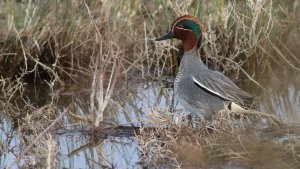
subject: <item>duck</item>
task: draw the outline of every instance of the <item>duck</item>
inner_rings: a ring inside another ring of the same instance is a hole
[[[183,43],[183,49],[184,51],[183,56],[180,62],[179,69],[174,82],[174,94],[180,105],[198,118],[203,119],[211,119],[214,114],[225,108],[229,108],[236,107],[237,110],[243,110],[244,100],[249,100],[253,99],[253,96],[239,88],[235,83],[221,72],[209,69],[201,60],[199,49],[200,49],[203,38],[203,27],[197,18],[191,15],[184,15],[179,17],[172,23],[171,30],[164,35],[155,39],[155,41],[161,41],[175,38],[181,40]]]

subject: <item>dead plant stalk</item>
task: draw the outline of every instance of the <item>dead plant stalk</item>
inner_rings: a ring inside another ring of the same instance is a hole
[[[92,86],[92,92],[90,97],[91,101],[91,111],[93,111],[96,118],[94,122],[95,127],[98,127],[100,123],[104,121],[104,114],[103,116],[104,111],[108,104],[110,100],[116,84],[120,70],[125,54],[125,52],[118,49],[115,54],[115,59],[113,63],[112,70],[106,90],[105,92],[104,89],[104,83],[103,83],[105,75],[104,76],[105,70],[103,63],[104,65],[104,60],[109,58],[103,58],[103,47],[104,41],[101,41],[99,44],[100,51],[99,56],[100,57],[96,59],[96,69],[94,72]],[[96,23],[93,18],[94,18],[85,0],[84,1],[84,3],[91,21],[97,33],[97,40],[101,40],[102,38],[99,28],[98,28]],[[96,96],[98,106],[97,111],[96,111],[94,107],[95,97]],[[117,64],[116,63],[119,55],[121,56]],[[101,62],[99,63],[99,58]],[[108,45],[112,45],[114,44],[110,44]]]

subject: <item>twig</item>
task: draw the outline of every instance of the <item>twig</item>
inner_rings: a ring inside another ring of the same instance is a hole
[[[86,0],[84,0],[84,3],[88,12],[89,17],[90,15],[91,21],[93,24],[96,30],[99,37],[100,39],[101,35],[100,30],[98,28],[93,18],[93,16],[90,10],[88,4],[87,6]]]
[[[27,67],[28,69],[27,64],[27,59],[25,49],[22,41],[20,35],[15,26],[14,21],[13,23],[13,27],[16,34],[20,42],[20,44],[21,46],[24,59],[25,67],[25,72],[24,73],[28,72],[27,71]]]

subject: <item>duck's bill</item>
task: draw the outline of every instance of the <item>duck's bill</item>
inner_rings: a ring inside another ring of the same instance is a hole
[[[155,39],[155,41],[160,41],[168,39],[170,39],[174,38],[174,35],[171,31],[166,34],[160,37]]]

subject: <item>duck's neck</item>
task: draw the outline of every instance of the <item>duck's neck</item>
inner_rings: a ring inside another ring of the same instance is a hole
[[[184,51],[184,55],[183,56],[182,61],[186,63],[187,61],[188,63],[189,64],[199,64],[197,65],[201,64],[199,65],[204,66],[206,65],[202,62],[200,55],[199,49],[198,48],[194,48],[194,49],[188,51]]]
[[[200,68],[202,68],[207,69],[207,68],[203,62],[201,60],[200,55],[198,51],[199,50],[195,48],[195,49],[187,51],[185,51],[182,59],[180,64],[180,68],[179,71],[182,72],[186,72],[190,73],[194,71],[196,71]]]

